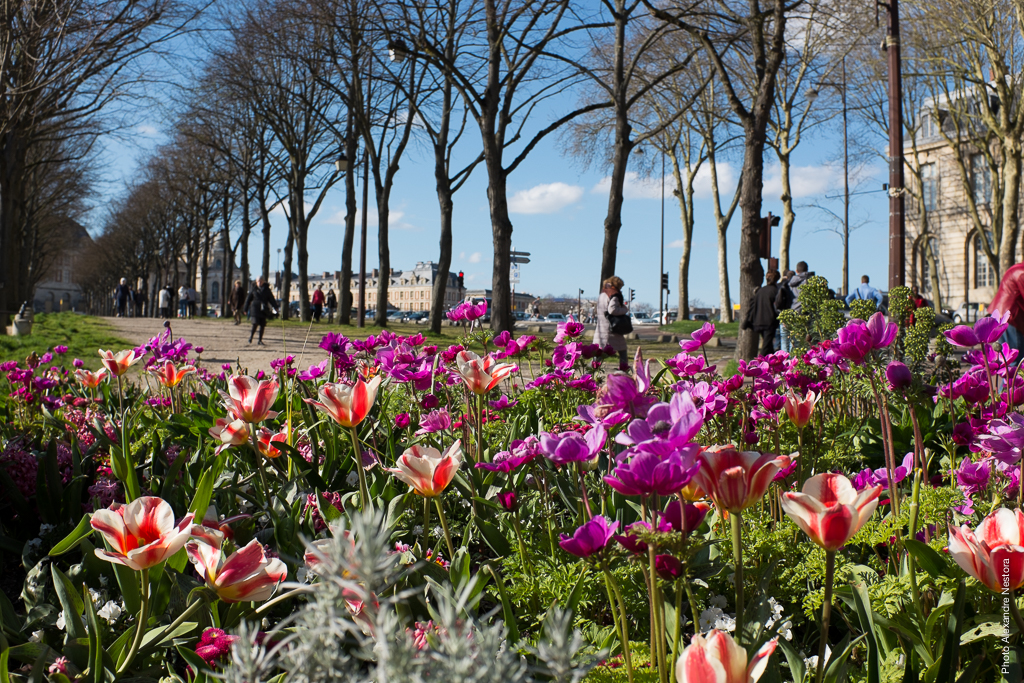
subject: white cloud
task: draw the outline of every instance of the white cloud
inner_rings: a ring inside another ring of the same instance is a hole
[[[474,252],[468,257],[468,262],[474,264],[481,262],[481,252]]]
[[[669,243],[667,246],[671,248],[680,248],[680,249],[684,247],[684,239],[678,239]]]
[[[728,206],[736,189],[738,174],[734,166],[728,162],[718,162],[716,168],[720,198],[724,207]],[[706,199],[712,197],[712,188],[710,168],[706,162],[700,167],[694,182],[694,191],[697,198]]]
[[[790,185],[793,198],[802,198],[820,195],[841,186],[841,169],[828,165],[813,165],[811,166],[791,166],[790,171]],[[782,184],[780,168],[777,164],[767,168],[763,188],[763,195],[767,198],[776,198],[782,195]]]
[[[156,137],[160,135],[159,129],[151,125],[145,124],[137,126],[136,131],[139,135],[147,137]]]
[[[421,228],[404,220],[405,212],[393,209],[389,213],[389,229],[413,231],[419,231]],[[337,210],[324,220],[325,223],[333,225],[344,225],[347,214],[347,210]],[[376,207],[370,207],[370,212],[367,218],[367,223],[368,227],[376,228],[379,222]],[[361,223],[362,217],[361,209],[357,208],[356,215],[356,224],[358,227]]]
[[[509,199],[508,205],[510,213],[527,214],[543,214],[556,212],[567,206],[577,202],[583,195],[585,191],[582,187],[559,182],[538,185],[531,188],[517,192]]]
[[[625,199],[661,199],[661,176],[656,176],[640,178],[636,172],[627,172],[624,180],[623,195]],[[591,194],[609,194],[611,183],[610,176],[605,176],[591,188]],[[672,186],[672,178],[666,178],[666,194],[670,195]]]

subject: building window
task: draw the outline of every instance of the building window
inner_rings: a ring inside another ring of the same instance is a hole
[[[929,112],[922,114],[921,122],[921,135],[922,139],[928,139],[937,135],[937,131],[933,114]]]
[[[970,160],[971,170],[971,180],[972,192],[975,203],[986,205],[990,202],[992,186],[991,185],[991,172],[985,155],[980,153],[972,155]]]
[[[986,255],[981,242],[981,236],[975,237],[975,287],[990,287],[995,286],[995,273]],[[986,232],[985,235],[991,249],[992,243],[991,233]]]
[[[220,290],[219,283],[220,282],[214,281],[211,288],[212,292],[212,299],[216,300],[219,299]]]
[[[934,162],[921,165],[922,200],[925,211],[933,211],[937,209],[938,201],[938,178]]]

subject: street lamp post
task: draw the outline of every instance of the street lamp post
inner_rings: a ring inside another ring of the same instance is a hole
[[[889,139],[889,186],[890,208],[889,239],[889,288],[905,285],[905,222],[902,95],[900,38],[898,0],[889,0],[886,6],[888,10],[888,29],[884,44],[888,54]]]
[[[366,269],[366,251],[368,211],[367,207],[368,197],[368,176],[369,156],[364,150],[363,181],[362,206],[360,251],[360,277],[358,293],[358,307],[357,326],[362,329],[365,325]]]
[[[582,303],[582,299],[583,289],[578,289],[578,296],[577,315],[582,323],[583,322]]]
[[[665,221],[665,154],[663,150],[662,155],[661,203],[660,250],[659,275],[659,315],[658,319],[659,325],[663,322],[665,285],[664,268],[664,243]]]

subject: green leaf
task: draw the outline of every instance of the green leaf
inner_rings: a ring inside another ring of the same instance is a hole
[[[55,590],[64,613],[68,636],[73,639],[86,638],[88,634],[82,621],[81,615],[84,610],[84,604],[71,581],[55,564],[51,564],[51,572]]]
[[[575,614],[577,610],[577,607],[583,593],[583,589],[587,574],[586,572],[581,572],[580,576],[569,595],[568,599],[566,600],[565,609]]]
[[[925,543],[914,539],[904,539],[905,548],[914,558],[920,567],[926,571],[934,579],[942,577],[955,578],[956,576],[949,564],[937,551]]]
[[[81,540],[89,535],[93,530],[91,526],[91,514],[85,514],[72,532],[53,547],[49,553],[50,556],[58,556],[67,552],[77,546]]]
[[[959,580],[953,610],[947,621],[945,642],[943,644],[943,650],[935,683],[950,683],[955,680],[959,657],[960,635],[962,628],[964,606],[966,594],[966,584],[964,579]]]
[[[1022,670],[1020,652],[1019,647],[1010,647],[1003,662],[1003,666],[1004,672],[1001,680],[1005,683],[1019,683],[1022,679]]]
[[[1001,637],[1005,634],[1003,622],[985,622],[963,633],[960,639],[960,644],[965,645],[990,636],[995,637]],[[1011,634],[1015,632],[1015,626],[1011,620],[1010,629]]]
[[[467,551],[463,546],[456,551],[456,553],[449,566],[449,572],[454,589],[456,593],[460,593],[468,583],[470,578],[470,559]]]
[[[959,678],[957,678],[956,683],[971,683],[976,677],[985,661],[984,655],[977,655],[963,671]]]
[[[140,648],[140,652],[151,645],[160,645],[191,632],[198,626],[198,622],[184,622],[176,627],[174,630],[168,633],[163,638],[159,638],[163,632],[162,628],[154,628],[145,634]],[[153,642],[159,639],[159,642]]]
[[[111,563],[111,565],[118,583],[125,603],[126,609],[129,613],[139,613],[141,606],[141,597],[138,573],[128,567],[115,563]]]
[[[485,520],[477,519],[476,522],[482,533],[485,541],[492,550],[500,556],[506,556],[511,554],[512,550],[508,541],[504,535],[490,522]]]
[[[872,618],[871,605],[869,596],[866,587],[863,583],[850,584],[853,589],[853,595],[859,620],[867,645],[867,683],[879,683],[880,677],[879,649],[875,636],[875,628]]]
[[[218,474],[216,467],[211,467],[204,470],[196,487],[196,490],[188,511],[194,513],[197,518],[201,521],[209,506],[212,495],[215,479]]]
[[[97,617],[93,603],[87,587],[83,585],[83,599],[86,615],[89,625],[88,635],[89,639],[89,680],[93,683],[105,683],[102,638],[102,629]]]
[[[176,649],[181,657],[199,674],[193,683],[198,683],[199,678],[206,679],[210,670],[206,663],[195,651],[183,646],[176,646]]]
[[[855,639],[851,640],[848,633],[840,643],[837,649],[832,651],[832,656],[827,663],[823,679],[824,683],[839,683],[845,679],[845,675],[848,664],[847,662],[853,650],[865,637],[863,634]],[[835,655],[838,650],[839,654]]]
[[[804,662],[804,658],[785,640],[780,639],[777,641],[785,657],[792,674],[792,680],[797,683],[801,683],[804,680],[806,672],[806,666]]]
[[[516,643],[520,640],[520,635],[517,624],[514,606],[508,596],[504,583],[498,575],[495,569],[492,565],[488,564],[487,568],[494,579],[495,584],[498,590],[503,610],[504,623],[508,631],[508,642],[514,647]]]

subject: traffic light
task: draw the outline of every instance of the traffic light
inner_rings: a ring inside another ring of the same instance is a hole
[[[661,273],[661,289],[668,291],[669,287],[668,273]]]
[[[634,301],[635,293],[633,289],[634,288],[629,288],[629,300],[631,304]]]
[[[464,288],[464,275],[463,271],[459,271],[457,277],[458,286],[460,289]]]

